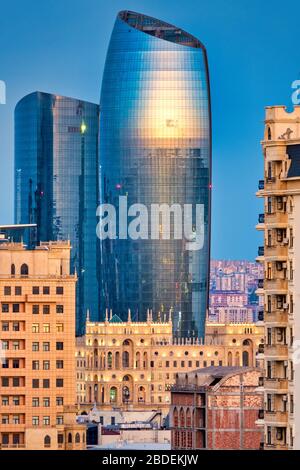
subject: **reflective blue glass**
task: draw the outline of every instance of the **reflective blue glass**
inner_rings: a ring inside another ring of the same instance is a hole
[[[74,99],[40,92],[35,92],[25,97],[17,104],[15,114],[15,223],[37,223],[37,232],[30,230],[31,238],[25,241],[31,245],[39,241],[58,240],[70,240],[72,248],[71,253],[71,270],[77,272],[78,277],[77,290],[77,334],[83,331],[87,308],[89,309],[91,319],[97,320],[99,309],[99,282],[97,251],[99,254],[99,241],[96,236],[96,209],[99,202],[99,150],[98,146],[99,130],[99,105]]]
[[[174,334],[180,336],[204,336],[208,294],[210,238],[211,139],[210,97],[208,70],[205,48],[197,39],[178,28],[153,18],[133,12],[123,11],[117,17],[108,49],[101,91],[100,120],[101,202],[114,204],[118,212],[119,196],[128,196],[128,205],[139,203],[149,206],[155,204],[204,204],[204,247],[197,251],[188,251],[183,240],[106,239],[101,242],[101,258],[103,307],[111,308],[119,315],[126,319],[127,309],[131,309],[132,317],[141,320],[145,318],[147,309],[151,308],[162,316],[172,309]]]

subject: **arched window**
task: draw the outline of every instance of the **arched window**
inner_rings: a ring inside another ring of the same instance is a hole
[[[189,408],[188,407],[186,414],[186,427],[191,427],[192,425],[191,416],[191,412]]]
[[[243,364],[244,368],[245,366],[249,366],[249,355],[248,351],[243,351],[242,356]]]
[[[130,346],[130,342],[128,339],[126,340],[123,341],[123,346]]]
[[[117,401],[117,388],[115,387],[111,387],[110,392],[110,403],[116,403]]]
[[[22,264],[20,272],[21,276],[28,276],[29,272],[28,265],[26,264]]]
[[[240,366],[240,356],[239,352],[236,352],[235,357],[235,366]]]
[[[183,428],[185,427],[185,414],[183,408],[181,408],[180,411],[180,427]]]
[[[107,359],[107,365],[110,370],[112,367],[112,352],[108,352]]]
[[[232,366],[232,354],[230,351],[228,354],[228,360],[227,363],[228,361],[228,366]]]
[[[173,423],[174,427],[178,427],[179,422],[178,419],[178,412],[177,408],[174,408],[173,415]]]
[[[267,138],[268,140],[272,140],[272,138],[271,129],[269,125],[267,128]]]
[[[15,266],[13,263],[11,266],[11,276],[15,276]]]
[[[251,340],[247,339],[246,338],[243,342],[243,346],[251,346]]]
[[[49,435],[46,435],[44,439],[44,447],[50,447],[51,445],[51,439]]]
[[[120,354],[121,353],[117,352],[115,354],[115,369],[119,369],[120,365]]]
[[[68,443],[72,443],[72,435],[70,432],[68,435]]]
[[[75,438],[75,443],[80,443],[80,434],[78,433],[76,433]]]
[[[124,351],[122,355],[122,364],[123,368],[128,368],[129,366],[129,353],[128,351]]]

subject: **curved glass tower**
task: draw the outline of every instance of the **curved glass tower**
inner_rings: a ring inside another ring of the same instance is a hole
[[[71,269],[73,273],[76,268],[78,277],[76,307],[76,322],[78,334],[83,332],[87,310],[89,309],[91,319],[98,320],[99,304],[99,263],[97,259],[99,252],[99,241],[95,234],[96,218],[96,209],[99,202],[99,105],[67,97],[39,92],[34,92],[21,99],[15,108],[15,222],[19,224],[33,223],[37,224],[36,233],[29,231],[35,238],[24,241],[31,245],[39,241],[58,240],[70,240],[72,248],[71,253]]]
[[[160,313],[162,318],[172,308],[174,334],[183,337],[203,337],[204,333],[208,294],[210,238],[211,139],[210,98],[208,68],[205,48],[198,39],[178,28],[154,18],[130,11],[123,11],[118,14],[108,49],[101,92],[100,121],[101,202],[113,204],[118,214],[120,196],[127,196],[128,207],[136,203],[144,204],[150,211],[150,204],[183,204],[204,205],[204,244],[198,251],[188,251],[185,239],[134,239],[118,235],[117,239],[104,239],[101,243],[102,285],[103,306],[111,308],[119,315],[127,319],[127,309],[131,308],[132,319],[145,319],[147,308]]]

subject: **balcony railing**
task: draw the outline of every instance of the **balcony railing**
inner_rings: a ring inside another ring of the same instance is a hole
[[[258,249],[258,256],[264,256],[264,246],[260,246]]]
[[[263,190],[265,185],[264,184],[264,180],[259,180],[258,184],[258,188],[259,190]]]
[[[265,215],[266,214],[263,213],[259,214],[258,220],[260,224],[263,224],[265,221]]]
[[[259,311],[258,314],[258,321],[264,321],[264,311]]]

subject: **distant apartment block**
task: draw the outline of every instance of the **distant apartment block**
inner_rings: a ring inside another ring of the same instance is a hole
[[[263,198],[264,212],[260,214],[257,228],[263,232],[264,242],[258,251],[258,261],[262,263],[265,277],[261,279],[258,291],[264,302],[265,344],[265,398],[265,415],[264,419],[265,439],[265,449],[300,449],[300,409],[295,398],[300,396],[299,344],[300,338],[299,295],[300,291],[300,125],[300,107],[296,105],[292,113],[287,112],[284,106],[266,107],[265,124],[265,133],[262,145],[264,160],[264,178],[260,181],[257,196]]]
[[[70,242],[54,242],[44,243],[32,250],[27,250],[22,243],[11,243],[1,242],[0,247],[0,338],[1,351],[0,372],[0,449],[85,449],[85,428],[76,424],[75,393],[75,294],[76,275],[70,275]]]
[[[260,384],[262,371],[258,369],[245,367],[210,367],[198,370],[187,373],[180,373],[171,391],[171,403],[170,418],[172,445],[172,449],[176,450],[193,449],[220,450],[257,450],[262,448],[263,438],[263,392]]]

